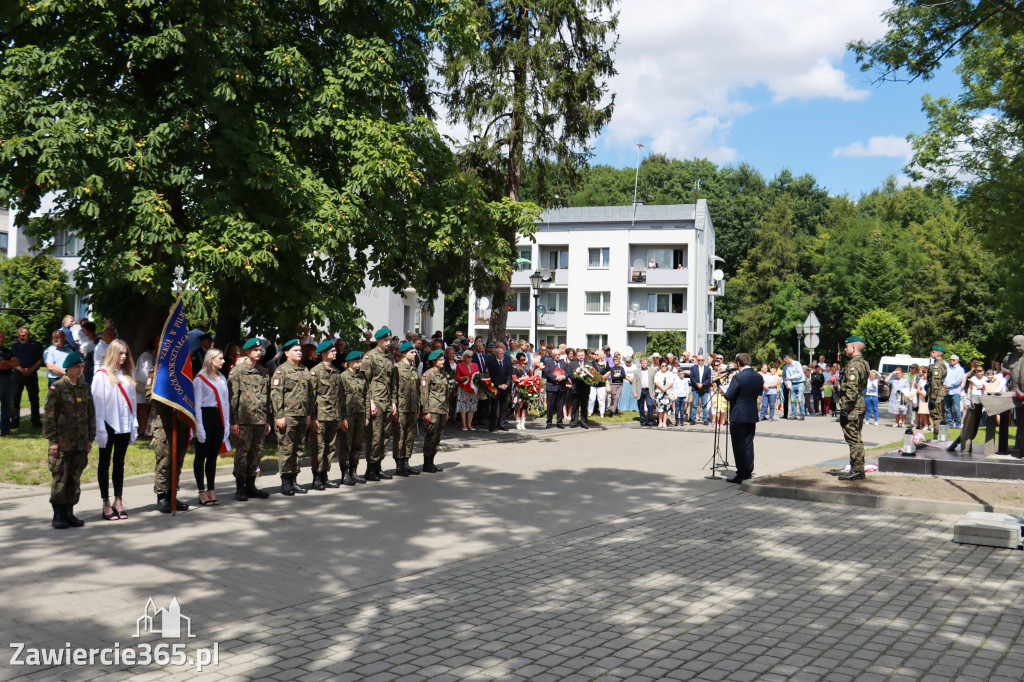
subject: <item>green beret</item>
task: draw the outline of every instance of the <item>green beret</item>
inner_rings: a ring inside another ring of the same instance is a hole
[[[443,357],[443,351],[440,349],[436,349],[429,354],[428,359],[429,362],[432,362],[439,358]]]
[[[286,351],[295,346],[299,345],[298,339],[293,339],[284,343],[282,350]]]
[[[486,345],[487,348],[492,348],[496,347],[496,343],[492,341],[490,343],[489,341]]]
[[[243,351],[246,351],[258,346],[263,346],[263,340],[259,338],[253,338],[246,341],[242,348]]]
[[[323,353],[328,351],[334,347],[334,342],[329,339],[320,343],[317,347],[317,353]]]
[[[380,340],[380,339],[391,335],[391,330],[385,327],[377,331],[374,335],[375,340]]]
[[[857,342],[862,343],[866,345],[865,339],[859,336],[851,336],[846,339],[845,343],[853,343]]]
[[[75,351],[73,351],[66,356],[63,363],[63,368],[66,369],[78,364],[86,362],[82,353]]]
[[[404,341],[399,345],[398,349],[400,353],[405,353],[415,349],[415,345],[409,341]]]
[[[347,361],[345,362],[361,359],[364,355],[359,351],[353,351],[348,353],[345,359]]]
[[[937,351],[944,353],[946,352],[946,350],[942,345],[936,344],[932,346],[932,350]]]

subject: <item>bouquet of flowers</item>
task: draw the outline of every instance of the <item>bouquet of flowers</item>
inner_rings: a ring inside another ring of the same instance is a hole
[[[523,407],[530,407],[536,405],[540,395],[545,389],[545,383],[541,376],[528,374],[520,377],[515,377],[513,380],[517,395],[523,403]]]
[[[479,396],[480,392],[483,392],[486,396],[491,397],[497,395],[497,390],[494,384],[490,378],[478,372],[472,375],[472,383],[474,391]]]
[[[581,382],[588,386],[594,386],[600,384],[602,380],[594,368],[588,365],[582,365],[573,370],[573,380]]]

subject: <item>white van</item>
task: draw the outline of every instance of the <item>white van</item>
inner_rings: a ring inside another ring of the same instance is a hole
[[[899,354],[894,356],[884,356],[880,359],[879,364],[877,369],[881,379],[883,380],[893,371],[898,367],[903,370],[905,376],[911,364],[916,364],[919,366],[929,366],[931,362],[930,358],[913,357],[906,354]],[[889,386],[884,383],[880,383],[879,390],[879,401],[884,402],[888,400],[890,392]]]

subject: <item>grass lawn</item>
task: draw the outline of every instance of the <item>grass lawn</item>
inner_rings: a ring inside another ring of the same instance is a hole
[[[902,447],[903,441],[902,436],[900,439],[887,444],[876,446],[868,449],[868,451],[888,451],[897,449]],[[975,445],[979,444],[983,446],[985,442],[985,428],[981,427],[973,442]],[[1009,426],[1009,442],[1011,447],[1015,441],[1017,426]],[[950,443],[960,435],[961,429],[950,428],[948,430]],[[924,432],[930,435],[931,430],[929,429]],[[997,431],[997,441],[998,439],[998,429]]]
[[[40,429],[32,427],[28,420],[22,420],[20,428],[1,440],[3,446],[0,450],[0,482],[24,485],[49,485],[52,479],[47,464],[47,441],[42,437]],[[153,472],[155,460],[149,438],[141,437],[129,447],[125,459],[125,477]],[[94,445],[89,455],[89,461],[82,478],[83,483],[95,481],[97,476],[98,448]],[[194,456],[193,452],[187,452],[182,470],[183,478],[190,477]],[[276,459],[276,448],[272,445],[264,445],[264,458]],[[220,465],[229,464],[234,460],[230,457],[221,457]]]

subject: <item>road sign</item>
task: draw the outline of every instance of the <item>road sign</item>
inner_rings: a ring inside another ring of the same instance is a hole
[[[820,340],[818,334],[811,333],[804,335],[803,340],[804,346],[813,351],[819,344]]]

